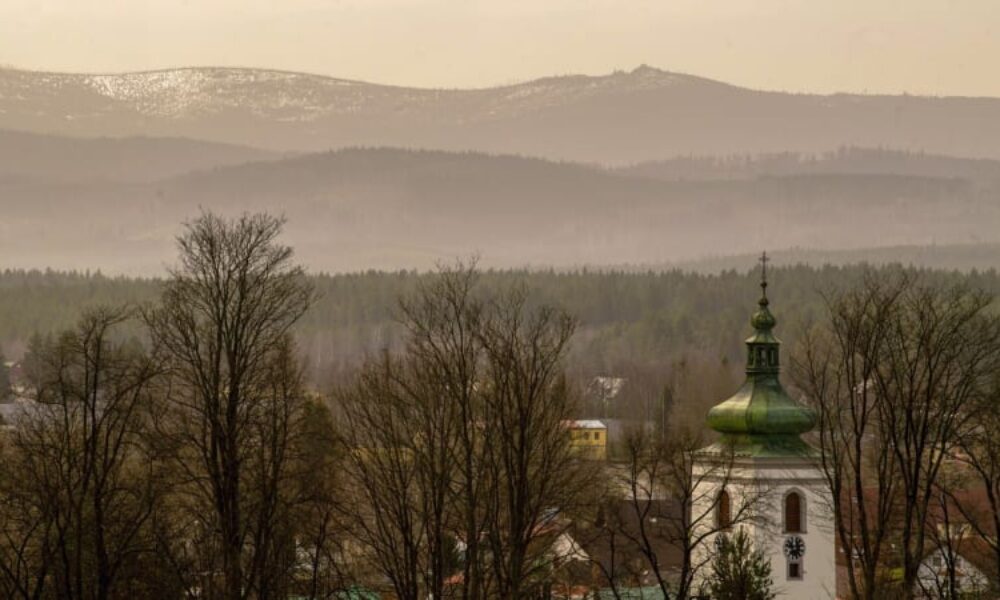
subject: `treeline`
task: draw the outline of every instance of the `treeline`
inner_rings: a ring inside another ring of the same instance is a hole
[[[941,177],[962,178],[994,183],[1000,180],[1000,162],[986,159],[971,159],[932,154],[877,148],[841,147],[834,151],[815,153],[788,152],[718,156],[692,156],[645,162],[620,169],[621,172],[659,179],[676,180],[748,179],[765,176],[780,176],[833,173],[910,175],[924,177]]]
[[[664,402],[675,402],[677,418],[699,424],[709,406],[729,394],[740,379],[743,360],[742,339],[748,331],[748,318],[756,299],[758,273],[750,268],[702,274],[679,271],[510,271],[480,270],[480,287],[494,290],[523,285],[532,304],[560,306],[579,321],[576,332],[567,349],[569,382],[582,392],[577,417],[659,420]],[[399,302],[435,276],[411,271],[308,276],[317,298],[293,330],[305,368],[306,386],[326,392],[368,356],[386,348],[399,350],[405,341]],[[83,308],[94,304],[145,303],[155,301],[164,283],[160,280],[109,277],[100,274],[8,271],[0,274],[0,342],[8,360],[21,357],[33,336],[72,327]],[[879,277],[906,270],[899,266],[779,266],[771,270],[771,293],[778,322],[777,332],[787,352],[794,353],[804,330],[825,318],[824,294],[860,282],[867,271]],[[930,270],[920,272],[927,281],[937,284],[962,283],[993,294],[1000,293],[1000,275],[992,270],[966,272]],[[626,379],[615,399],[605,399],[591,386],[598,376]],[[143,339],[144,331],[133,321],[117,327],[119,336]]]
[[[623,365],[665,364],[682,356],[702,355],[739,364],[742,356],[741,337],[747,330],[747,317],[756,300],[757,272],[748,266],[745,270],[727,270],[717,274],[701,274],[679,271],[482,271],[481,284],[488,289],[523,284],[534,302],[559,305],[581,322],[570,352],[576,369],[593,373],[611,373]],[[399,298],[411,293],[432,275],[408,271],[309,276],[318,298],[295,328],[297,339],[309,361],[311,374],[320,378],[333,369],[354,364],[367,353],[400,343]],[[20,357],[32,336],[70,327],[88,305],[150,302],[156,298],[163,281],[79,273],[7,271],[0,273],[0,344],[8,357]],[[802,265],[773,268],[771,289],[779,322],[779,333],[788,348],[794,345],[804,324],[820,319],[823,309],[822,293],[857,282],[868,267],[861,265],[815,267]],[[963,282],[992,293],[1000,292],[1000,275],[992,270],[971,272],[927,271],[924,276],[939,282]],[[901,269],[897,266],[877,266],[873,272],[883,274]]]
[[[898,264],[934,270],[987,271],[996,268],[997,262],[996,258],[1000,252],[1000,244],[990,243],[963,243],[958,244],[905,245],[845,250],[821,250],[805,248],[795,248],[782,251],[776,255],[773,265],[778,266],[809,265],[830,265],[843,266],[855,264],[885,265]],[[731,270],[742,270],[755,259],[755,255],[749,254],[714,257],[682,262],[666,266],[684,270],[708,274]]]

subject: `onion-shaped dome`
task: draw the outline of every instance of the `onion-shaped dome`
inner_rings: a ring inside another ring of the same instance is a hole
[[[815,411],[798,403],[790,397],[781,385],[779,378],[779,340],[771,333],[776,321],[770,310],[766,292],[767,282],[762,280],[762,296],[750,321],[755,333],[746,340],[747,354],[746,380],[739,390],[731,397],[713,407],[708,413],[707,422],[712,429],[723,434],[721,442],[708,449],[719,449],[720,444],[731,444],[740,454],[762,455],[794,455],[809,454],[813,450],[798,436],[814,428],[816,421]]]

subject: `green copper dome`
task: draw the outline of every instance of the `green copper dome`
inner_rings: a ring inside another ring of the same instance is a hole
[[[723,435],[721,443],[734,444],[739,452],[755,455],[797,455],[809,453],[812,449],[799,438],[800,434],[810,431],[815,426],[816,416],[814,411],[795,402],[782,387],[779,378],[779,340],[771,333],[776,321],[768,308],[769,302],[766,295],[767,281],[762,278],[762,296],[750,321],[755,332],[746,340],[747,350],[746,380],[739,390],[730,398],[713,407],[708,413],[707,422],[710,427]]]

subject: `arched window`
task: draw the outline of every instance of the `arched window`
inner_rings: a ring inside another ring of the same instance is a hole
[[[719,492],[717,507],[717,527],[721,530],[729,530],[731,527],[731,502],[729,494],[725,489]]]
[[[785,496],[784,517],[785,533],[803,533],[802,495],[798,492],[792,491]]]

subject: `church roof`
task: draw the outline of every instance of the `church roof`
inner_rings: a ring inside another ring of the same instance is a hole
[[[738,454],[757,456],[791,456],[811,454],[814,450],[802,440],[799,435],[813,429],[817,418],[813,410],[798,403],[789,396],[780,383],[779,341],[771,331],[777,323],[769,308],[769,301],[767,297],[766,253],[762,259],[764,266],[761,283],[762,293],[757,310],[749,320],[754,332],[746,341],[747,350],[746,380],[734,395],[713,407],[708,413],[707,422],[710,427],[723,435],[721,442],[705,451],[722,450],[723,446],[732,447]]]

